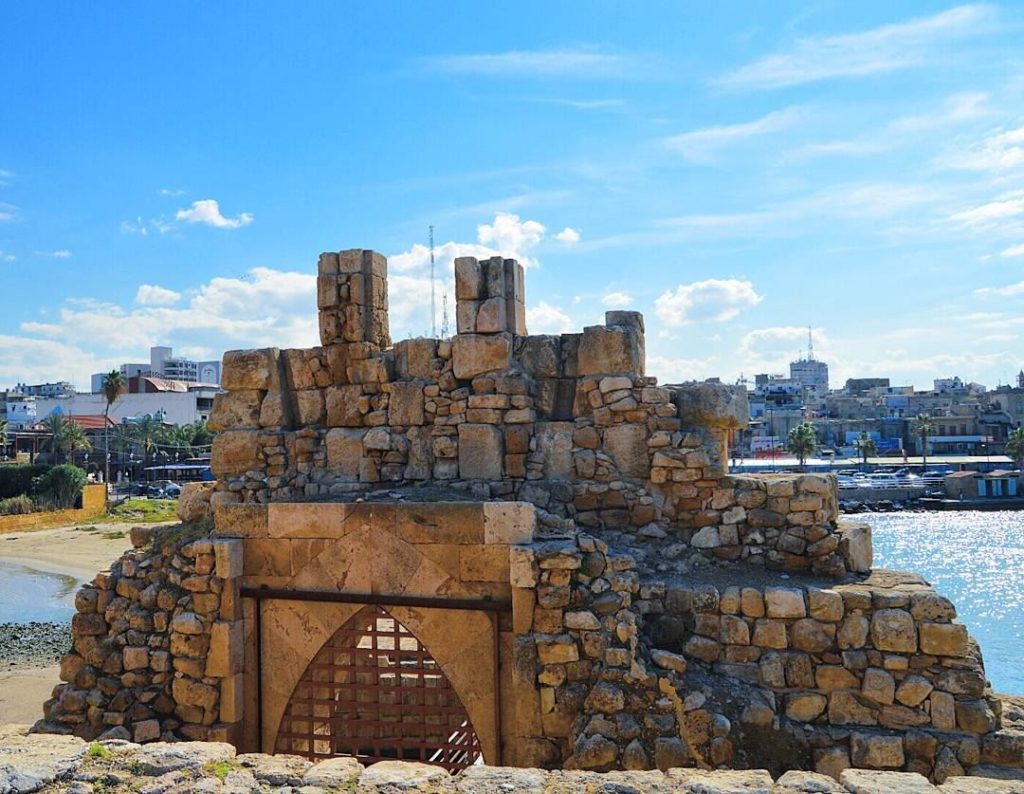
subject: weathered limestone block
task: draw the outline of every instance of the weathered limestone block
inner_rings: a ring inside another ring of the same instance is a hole
[[[501,480],[502,476],[503,435],[501,429],[493,425],[464,423],[458,426],[459,448],[459,475],[463,479]]]
[[[840,782],[851,794],[933,794],[938,790],[923,776],[916,773],[905,773],[890,771],[877,771],[861,769],[847,769],[840,774]]]
[[[278,362],[280,353],[276,348],[228,351],[223,355],[221,385],[226,391],[253,390],[260,390],[264,391],[279,390],[281,386]]]
[[[749,420],[749,408],[746,388],[711,382],[689,382],[676,387],[674,394],[679,417],[686,423],[692,425],[731,428],[744,428]]]
[[[329,427],[361,427],[363,423],[363,412],[359,409],[362,396],[362,387],[358,385],[328,387],[326,391],[326,401],[327,423]]]
[[[240,475],[249,470],[263,468],[258,441],[259,432],[254,430],[230,430],[216,434],[212,447],[212,469],[215,476],[221,478]]]
[[[258,390],[246,389],[229,392],[223,392],[215,395],[213,407],[207,425],[210,430],[216,432],[231,429],[254,429],[260,426],[260,411],[265,392]]]
[[[484,373],[508,369],[511,361],[511,337],[505,334],[486,335],[472,334],[459,334],[452,341],[452,356],[454,377],[461,380],[468,380]]]
[[[393,426],[418,426],[423,425],[425,420],[423,384],[414,381],[392,383],[390,387],[390,397],[388,405],[388,423]]]
[[[440,361],[438,357],[438,340],[422,337],[398,341],[394,344],[396,376],[400,379],[424,378],[436,380],[440,373]]]
[[[802,618],[807,614],[802,590],[790,588],[768,587],[765,591],[765,599],[768,618]]]
[[[324,420],[324,395],[321,390],[314,388],[294,392],[296,419],[300,426],[307,427],[322,425]]]
[[[210,502],[216,483],[212,482],[195,482],[184,484],[178,503],[177,514],[182,523],[195,523],[203,520],[211,515],[211,506]]]
[[[642,425],[625,423],[606,428],[603,432],[604,450],[614,461],[619,470],[624,477],[644,479],[649,476],[650,466],[646,427]]]
[[[921,622],[919,626],[921,651],[925,654],[963,658],[968,653],[969,639],[966,626],[960,624]]]
[[[633,327],[617,326],[613,327],[597,326],[585,327],[579,343],[577,358],[577,368],[579,377],[591,375],[626,373],[644,375],[643,336]]]
[[[901,609],[879,609],[872,615],[870,632],[873,644],[876,649],[883,651],[892,651],[906,653],[914,653],[918,650],[917,631],[913,618],[909,612]]]
[[[840,552],[849,571],[859,573],[870,573],[873,562],[873,548],[871,530],[870,526],[866,524],[843,522],[838,525],[838,531],[840,535]]]
[[[359,462],[362,458],[362,438],[367,431],[345,427],[338,427],[328,431],[324,444],[327,448],[327,462],[333,473],[346,483],[357,483],[359,479]]]
[[[543,455],[544,465],[544,474],[547,479],[567,479],[571,477],[573,472],[573,424],[568,422],[537,422],[535,432],[537,452]]]

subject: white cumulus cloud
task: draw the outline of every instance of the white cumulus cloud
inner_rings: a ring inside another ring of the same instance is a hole
[[[181,299],[181,294],[172,290],[155,285],[144,284],[139,286],[137,291],[135,300],[137,304],[144,306],[166,306],[173,305]]]
[[[532,334],[556,334],[569,333],[577,329],[571,317],[561,309],[546,302],[542,301],[536,305],[527,308],[526,313],[527,327]]]
[[[554,235],[555,239],[567,245],[572,245],[579,242],[581,238],[580,231],[571,227],[566,227],[561,231]]]
[[[193,202],[191,208],[178,210],[175,216],[177,220],[189,223],[199,223],[217,228],[232,229],[248,226],[253,220],[253,214],[244,212],[233,218],[226,217],[221,213],[218,201],[213,199],[204,199]]]
[[[480,224],[477,228],[477,235],[480,243],[493,248],[502,255],[518,259],[524,267],[536,266],[536,260],[528,253],[537,246],[545,236],[546,228],[543,224],[533,220],[522,221],[518,215],[510,213],[497,213],[492,224]]]
[[[611,308],[615,308],[624,309],[631,305],[634,301],[634,297],[622,291],[614,291],[606,294],[602,299],[602,304]]]
[[[700,321],[723,322],[733,319],[743,311],[759,304],[764,299],[756,291],[752,282],[738,279],[709,279],[679,286],[674,290],[668,290],[655,300],[656,315],[669,326],[677,326]]]

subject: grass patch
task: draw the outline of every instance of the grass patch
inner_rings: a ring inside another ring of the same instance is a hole
[[[91,533],[100,531],[99,527],[92,525],[77,526],[76,529],[79,531]]]
[[[158,523],[172,521],[176,521],[177,500],[167,499],[128,499],[123,503],[109,509],[107,519],[114,522],[137,523]]]
[[[103,760],[109,760],[112,756],[111,751],[98,742],[94,742],[88,747],[87,756],[91,758]]]
[[[221,761],[219,762],[209,762],[204,767],[204,771],[217,777],[223,783],[228,774],[236,768],[230,761]]]
[[[122,539],[128,536],[128,532],[124,530],[111,530],[102,533],[102,537],[107,540],[113,540]]]

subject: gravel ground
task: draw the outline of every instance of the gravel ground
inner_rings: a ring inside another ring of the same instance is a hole
[[[59,661],[71,645],[71,628],[69,623],[32,622],[27,624],[9,623],[0,623],[0,669],[18,666],[49,666]]]

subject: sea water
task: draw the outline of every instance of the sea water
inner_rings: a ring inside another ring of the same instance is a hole
[[[74,613],[74,597],[77,581],[71,577],[37,571],[11,561],[0,560],[0,624],[40,622],[69,623]]]
[[[924,513],[883,513],[858,515],[850,518],[871,524],[874,544],[874,567],[918,572],[956,605],[959,620],[967,625],[971,634],[980,644],[988,677],[995,691],[1010,694],[1024,694],[1024,512],[937,511]]]

